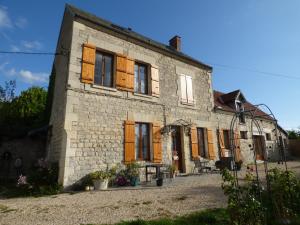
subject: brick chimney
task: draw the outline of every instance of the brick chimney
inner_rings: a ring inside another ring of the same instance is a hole
[[[169,46],[170,46],[177,50],[177,51],[181,51],[181,37],[180,37],[176,35],[177,36],[175,36],[171,39],[169,41]]]

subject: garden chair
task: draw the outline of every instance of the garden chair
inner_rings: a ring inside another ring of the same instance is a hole
[[[208,165],[209,161],[210,160],[203,159],[199,157],[199,159],[194,160],[194,167],[193,171],[194,175],[196,173],[202,173],[207,172],[205,173],[212,171],[212,170],[211,166]]]

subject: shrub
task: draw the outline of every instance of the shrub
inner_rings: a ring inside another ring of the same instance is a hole
[[[282,218],[291,218],[300,215],[300,181],[293,172],[289,171],[282,171],[276,168],[269,171],[268,175],[270,187],[270,201],[271,211],[273,215],[277,215],[277,217]]]
[[[300,214],[300,181],[292,171],[282,171],[278,169],[271,169],[268,174],[269,189],[267,190],[260,184],[256,180],[254,176],[249,171],[245,177],[246,183],[238,186],[235,184],[236,180],[226,168],[222,173],[223,182],[222,187],[225,193],[228,197],[228,204],[227,208],[232,224],[247,225],[259,225],[268,223],[274,225],[276,220],[279,225],[287,222],[297,220]]]
[[[49,165],[48,162],[43,159],[39,159],[32,169],[28,176],[29,177],[23,176],[22,175],[18,178],[17,185],[17,191],[20,193],[16,193],[16,195],[27,196],[32,196],[49,195],[56,194],[60,192],[62,188],[57,182],[58,178],[58,166],[55,164]]]
[[[264,224],[265,216],[265,209],[260,200],[261,200],[260,195],[262,190],[260,186],[255,182],[254,178],[251,174],[247,174],[246,179],[246,185],[236,187],[235,183],[236,181],[232,174],[226,169],[222,170],[222,175],[223,181],[222,188],[224,192],[228,197],[228,204],[227,208],[232,224],[245,225],[259,225]]]

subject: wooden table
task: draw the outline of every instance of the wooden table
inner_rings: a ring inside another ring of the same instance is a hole
[[[150,164],[146,164],[145,166],[146,178],[146,182],[148,182],[148,175],[151,174],[155,174],[153,173],[148,171],[148,168],[155,168],[156,170],[155,175],[156,173],[156,177],[157,179],[160,175],[160,168],[166,165],[157,163],[152,163]]]

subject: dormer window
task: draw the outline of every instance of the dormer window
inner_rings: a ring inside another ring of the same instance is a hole
[[[237,112],[244,111],[244,107],[242,102],[238,100],[236,100],[236,105],[235,103],[236,107],[236,110]]]
[[[239,122],[244,124],[245,122],[244,107],[243,103],[241,101],[237,100],[235,102],[236,110],[237,112],[241,112],[239,115]]]

